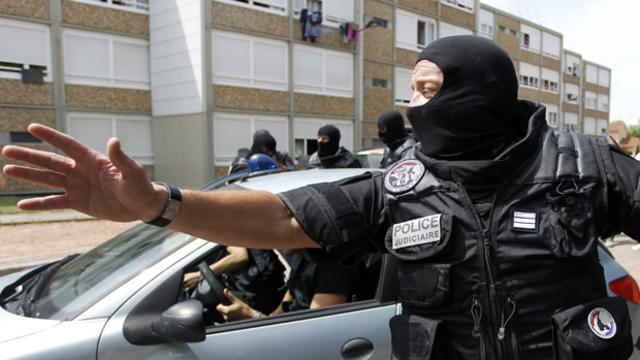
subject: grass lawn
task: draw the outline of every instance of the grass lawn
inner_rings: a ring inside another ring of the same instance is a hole
[[[20,209],[15,205],[19,200],[28,198],[36,196],[32,195],[30,196],[0,196],[0,214],[4,215],[9,214],[14,214],[19,213],[25,211]]]

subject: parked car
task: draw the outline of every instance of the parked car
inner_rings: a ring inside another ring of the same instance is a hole
[[[318,309],[298,311],[264,318],[225,323],[203,324],[203,304],[193,299],[183,300],[182,275],[207,258],[219,248],[217,244],[167,229],[162,229],[142,224],[132,228],[84,254],[1,277],[0,282],[0,353],[4,359],[133,359],[174,357],[184,359],[392,359],[388,320],[402,309],[395,299],[395,277],[397,264],[392,257],[383,254],[375,294],[370,298]],[[260,176],[236,174],[211,183],[206,187],[215,191],[234,189],[264,190],[277,193],[315,182],[334,181],[374,169],[314,169],[284,173],[268,171]],[[640,320],[637,284],[604,247],[600,247],[600,256],[610,291],[627,298],[632,318],[634,339],[638,339]],[[640,358],[639,351],[634,349],[634,358]]]
[[[358,151],[356,155],[364,168],[379,168],[384,154],[384,148],[374,148]]]

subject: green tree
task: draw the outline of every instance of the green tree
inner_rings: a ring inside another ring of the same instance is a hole
[[[629,128],[628,133],[628,137],[640,137],[640,126],[633,126]]]

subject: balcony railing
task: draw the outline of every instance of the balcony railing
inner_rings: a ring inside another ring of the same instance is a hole
[[[106,6],[111,7],[143,12],[148,12],[149,8],[149,0],[73,0],[73,1],[92,4],[97,4]]]

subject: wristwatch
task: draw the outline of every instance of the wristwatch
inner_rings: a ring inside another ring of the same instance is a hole
[[[168,195],[163,211],[159,216],[152,220],[144,223],[151,225],[159,227],[164,227],[168,225],[176,218],[179,213],[181,209],[182,202],[182,198],[181,193],[179,189],[173,186],[163,182],[154,182],[154,184],[158,184],[164,186],[168,191]]]

